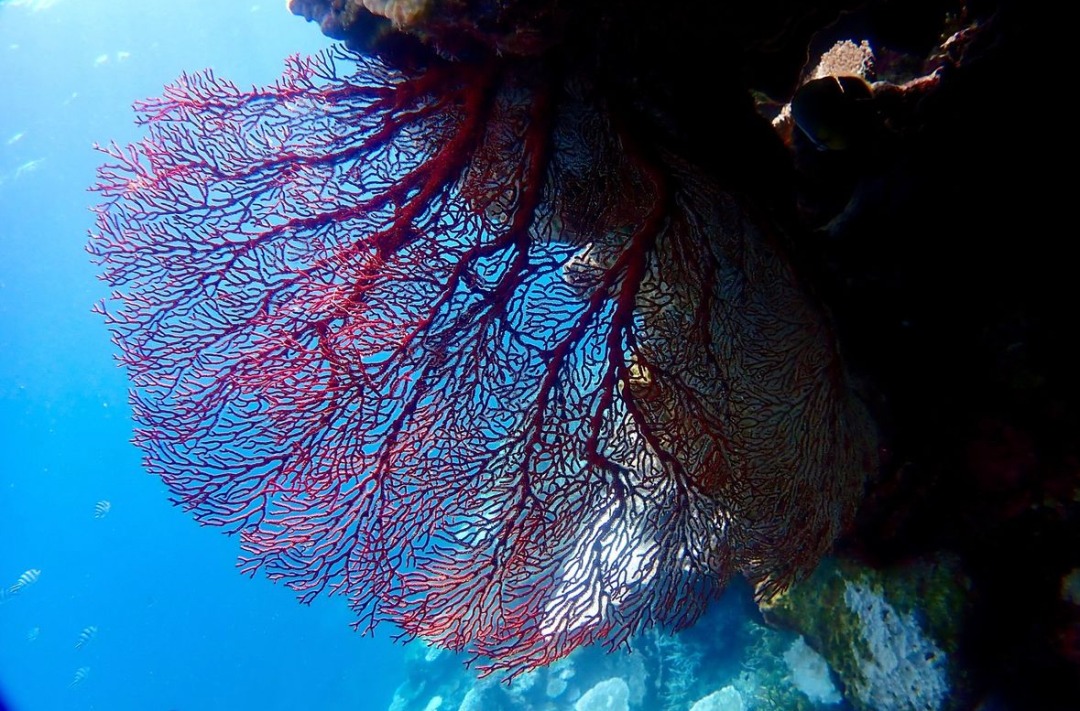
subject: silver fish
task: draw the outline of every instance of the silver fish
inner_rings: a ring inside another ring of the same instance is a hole
[[[46,158],[40,158],[27,161],[16,168],[13,176],[16,180],[25,174],[34,172],[40,169],[45,162]]]
[[[102,519],[111,511],[111,502],[103,499],[97,502],[95,506],[94,515],[95,519]]]
[[[75,649],[79,649],[86,645],[96,635],[98,628],[94,625],[90,625],[82,630],[75,645]]]
[[[90,666],[85,666],[77,669],[75,672],[73,680],[69,686],[73,687],[84,681],[90,674]]]
[[[18,580],[8,589],[8,593],[13,595],[18,593],[25,587],[36,582],[40,577],[41,573],[41,569],[29,569],[19,576]]]

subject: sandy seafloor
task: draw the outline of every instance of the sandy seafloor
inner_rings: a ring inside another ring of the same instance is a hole
[[[403,650],[383,636],[365,638],[350,629],[351,614],[340,598],[299,606],[285,587],[240,575],[234,566],[239,542],[198,524],[169,502],[163,484],[142,472],[131,434],[125,375],[115,363],[107,329],[90,307],[107,293],[84,249],[96,197],[87,191],[101,157],[91,148],[94,142],[130,143],[142,135],[133,122],[132,101],[158,93],[181,73],[209,67],[243,87],[273,82],[290,53],[312,53],[329,44],[316,27],[290,14],[281,2],[96,0],[17,0],[0,4],[0,586],[11,586],[27,570],[41,570],[37,579],[0,605],[0,709],[41,710],[385,709],[401,676]],[[105,518],[94,518],[99,500],[112,504]],[[97,632],[77,650],[81,633],[92,626]]]

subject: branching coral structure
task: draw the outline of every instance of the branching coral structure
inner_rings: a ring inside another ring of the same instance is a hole
[[[375,59],[337,48],[309,59],[292,58],[276,86],[246,92],[208,72],[183,76],[160,97],[136,106],[148,137],[131,147],[107,146],[96,189],[102,198],[89,248],[114,292],[102,308],[133,383],[132,403],[145,465],[200,522],[241,534],[243,570],[283,581],[306,602],[323,592],[347,596],[364,629],[385,620],[440,646],[474,653],[511,672],[551,662],[584,643],[618,645],[643,627],[690,625],[734,574],[747,575],[767,597],[813,566],[851,518],[876,456],[873,428],[845,376],[826,317],[805,293],[765,220],[680,154],[643,139],[586,74],[560,73],[539,62],[431,63],[397,70]]]

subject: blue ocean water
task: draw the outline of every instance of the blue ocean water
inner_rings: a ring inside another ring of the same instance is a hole
[[[130,106],[134,100],[155,95],[181,72],[209,68],[243,86],[270,83],[281,72],[285,55],[314,53],[328,44],[315,27],[288,13],[279,1],[263,4],[201,0],[183,2],[16,0],[0,4],[0,588],[28,581],[0,603],[0,708],[34,711],[41,709],[386,709],[401,672],[403,651],[384,636],[364,637],[352,631],[345,601],[331,598],[304,608],[285,587],[240,575],[234,566],[239,542],[197,524],[168,502],[163,484],[141,472],[138,452],[129,442],[131,431],[124,373],[115,363],[107,329],[90,307],[107,293],[84,249],[95,196],[87,191],[101,158],[91,144],[139,139]]]

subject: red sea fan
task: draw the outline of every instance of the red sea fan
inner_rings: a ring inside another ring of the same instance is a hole
[[[336,49],[309,60],[293,59],[276,86],[246,93],[208,73],[182,76],[162,97],[137,105],[149,137],[133,147],[111,146],[96,189],[104,198],[89,248],[114,291],[106,316],[132,380],[136,437],[148,467],[200,521],[242,534],[242,567],[283,581],[307,601],[322,592],[346,594],[365,628],[386,619],[435,644],[488,657],[495,668],[519,670],[547,663],[588,642],[620,643],[645,625],[689,625],[732,575],[744,573],[768,596],[814,564],[851,517],[874,454],[872,430],[846,382],[825,318],[803,293],[774,243],[741,205],[685,160],[637,138],[586,79],[560,77],[512,60],[483,66],[434,62],[421,71],[396,71],[373,59]]]

